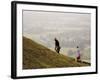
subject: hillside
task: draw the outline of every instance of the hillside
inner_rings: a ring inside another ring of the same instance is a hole
[[[23,69],[31,69],[46,68],[50,68],[65,67],[79,67],[84,66],[88,66],[91,64],[80,62],[75,62],[75,61],[74,59],[61,54],[59,54],[45,47],[44,46],[33,41],[32,40],[25,37],[23,37]]]

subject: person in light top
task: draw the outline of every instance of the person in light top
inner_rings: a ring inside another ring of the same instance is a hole
[[[77,45],[77,51],[76,56],[77,54],[76,58],[76,61],[81,61],[81,57],[79,47]]]

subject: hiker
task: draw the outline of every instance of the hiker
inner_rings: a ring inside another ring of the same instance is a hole
[[[60,51],[60,46],[59,42],[55,37],[55,49],[58,54]]]
[[[77,45],[77,53],[76,56],[77,54],[76,59],[77,62],[80,61],[81,56],[80,53],[79,47]]]

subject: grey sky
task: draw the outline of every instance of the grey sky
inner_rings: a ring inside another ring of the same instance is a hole
[[[34,40],[35,41],[49,48],[55,49],[54,48],[54,39],[55,37],[59,40],[61,48],[61,52],[66,54],[66,53],[70,55],[74,55],[75,57],[75,50],[73,50],[77,47],[75,46],[79,46],[80,48],[85,57],[84,58],[85,60],[86,56],[87,56],[90,61],[90,49],[86,49],[89,48],[90,48],[91,36],[90,34],[91,30],[90,32],[91,28],[90,30],[91,24],[91,14],[78,13],[74,13],[66,12],[67,13],[59,12],[55,12],[33,11],[29,11],[25,10],[27,11],[23,11],[23,35]],[[72,50],[67,48],[75,48]]]
[[[69,13],[65,12],[67,13],[52,12],[36,11],[23,11],[23,35],[27,37],[29,37],[37,41],[37,40],[41,43],[49,47],[53,47],[53,39],[56,37],[60,40],[62,47],[74,47],[73,44],[74,42],[75,46],[78,45],[82,44],[89,46],[90,42],[90,19],[91,21],[90,16],[92,15],[88,14],[73,13]]]

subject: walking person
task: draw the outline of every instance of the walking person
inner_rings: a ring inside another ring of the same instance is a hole
[[[55,38],[55,49],[57,53],[59,53],[61,48],[58,40]]]
[[[77,45],[77,55],[76,53],[77,57],[76,55],[76,61],[79,62],[81,61],[81,57],[79,47]]]

